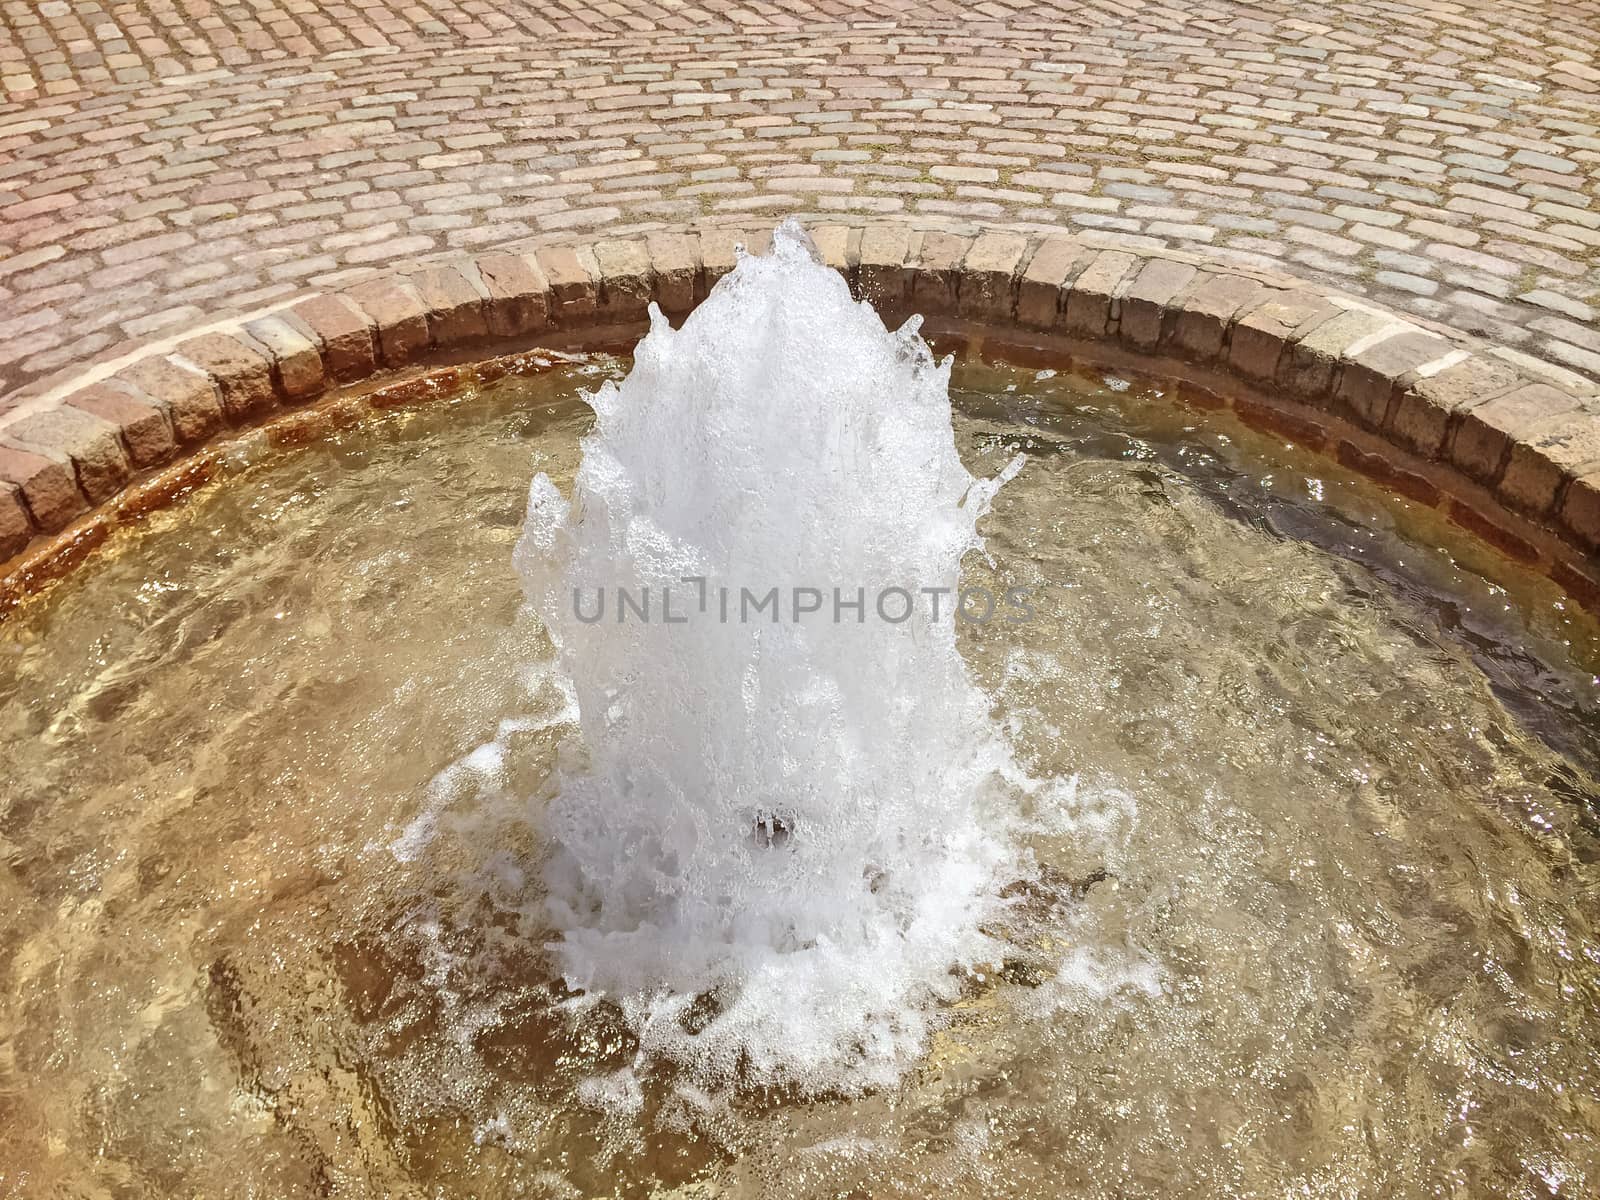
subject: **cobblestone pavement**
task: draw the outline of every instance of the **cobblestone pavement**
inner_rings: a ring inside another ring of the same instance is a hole
[[[1162,244],[1282,269],[1495,338],[1594,380],[1600,366],[1600,0],[1538,0],[1176,4],[1129,0],[1052,5],[942,0],[788,0],[740,5],[674,0],[0,0],[0,412],[94,357],[407,260],[591,230],[772,219],[792,211],[837,219],[888,213],[931,222],[1067,229],[1094,241]]]

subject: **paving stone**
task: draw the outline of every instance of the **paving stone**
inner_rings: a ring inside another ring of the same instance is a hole
[[[644,316],[654,294],[654,268],[646,243],[641,240],[608,240],[595,243],[594,252],[599,271],[599,307],[607,316],[625,319],[640,319]]]
[[[1337,376],[1335,399],[1361,424],[1371,428],[1382,428],[1394,396],[1405,378],[1420,369],[1445,361],[1453,354],[1462,355],[1449,341],[1429,333],[1406,332],[1379,341],[1347,358]]]
[[[1141,266],[1141,261],[1130,253],[1106,250],[1097,254],[1072,282],[1062,308],[1064,329],[1081,337],[1098,338],[1106,336],[1111,327],[1114,300],[1124,279]]]
[[[375,322],[346,297],[327,293],[300,301],[290,307],[287,319],[298,322],[305,332],[319,347],[324,370],[334,381],[347,382],[366,378],[373,373],[377,362]]]
[[[370,322],[375,333],[379,362],[391,368],[403,367],[421,360],[432,344],[426,305],[414,289],[398,278],[388,277],[357,284],[345,290],[343,294]]]
[[[1496,493],[1508,504],[1537,515],[1544,515],[1552,510],[1562,486],[1594,469],[1600,469],[1600,421],[1591,413],[1578,410],[1529,427],[1524,438],[1514,445]]]
[[[43,454],[21,450],[5,443],[4,427],[0,427],[0,485],[13,485],[22,496],[36,527],[43,533],[55,533],[66,527],[73,519],[89,510],[89,503],[82,492],[72,463],[65,454]]]
[[[1228,349],[1228,361],[1231,368],[1248,379],[1265,382],[1276,379],[1282,359],[1299,333],[1336,315],[1338,310],[1323,297],[1309,291],[1268,292],[1265,300],[1245,310],[1233,326]]]
[[[496,337],[517,337],[544,330],[549,323],[550,285],[534,258],[527,255],[495,253],[480,256],[476,261],[478,273],[489,294],[485,307],[489,332]]]
[[[312,340],[281,317],[271,316],[250,321],[244,327],[244,331],[253,343],[263,349],[272,361],[279,389],[285,398],[295,402],[308,400],[319,395],[326,389],[327,379],[320,350]]]
[[[959,300],[960,315],[974,320],[1011,321],[1015,307],[1017,276],[1028,247],[1028,239],[1020,234],[988,233],[979,236],[972,244],[962,264]]]
[[[0,482],[0,563],[21,552],[28,544],[34,533],[33,525],[20,487],[11,482]]]
[[[157,355],[143,358],[117,372],[106,381],[107,385],[124,391],[132,397],[161,409],[167,416],[179,445],[186,448],[197,446],[226,428],[226,417],[220,392],[214,381],[202,369],[185,367],[166,357]]]
[[[91,503],[99,503],[116,494],[131,477],[131,466],[115,425],[82,409],[69,406],[60,406],[29,414],[0,428],[0,442],[13,448],[52,459],[71,461],[79,489]]]
[[[925,315],[952,315],[956,313],[961,265],[972,243],[971,238],[935,231],[922,234],[920,246],[913,249],[911,301],[914,308]]]
[[[585,251],[569,246],[555,246],[538,249],[535,260],[550,285],[550,318],[564,324],[579,323],[593,316],[598,309],[600,269],[592,251]]]
[[[1507,462],[1513,441],[1542,423],[1578,408],[1577,402],[1569,393],[1541,384],[1530,384],[1470,409],[1462,416],[1449,445],[1450,460],[1474,479],[1491,484],[1498,480]]]
[[[63,404],[82,410],[114,427],[126,450],[132,467],[139,470],[168,462],[177,453],[177,440],[165,412],[155,404],[140,400],[108,384],[95,384],[79,390],[65,398]]]
[[[1200,275],[1198,269],[1189,264],[1159,258],[1146,261],[1120,301],[1119,335],[1123,341],[1143,350],[1153,350],[1160,341],[1166,307]]]
[[[436,266],[409,273],[407,278],[423,304],[431,342],[435,348],[459,347],[487,340],[489,329],[485,309],[485,297],[467,276],[464,270],[453,266]]]
[[[1437,458],[1443,450],[1453,417],[1526,383],[1509,363],[1472,354],[1466,359],[1430,377],[1414,379],[1400,391],[1389,414],[1386,430],[1395,441],[1427,458]]]
[[[858,286],[863,297],[897,315],[909,298],[911,273],[905,265],[910,251],[910,229],[899,225],[873,225],[863,231],[858,272]]]
[[[1203,278],[1192,287],[1173,313],[1163,340],[1166,349],[1198,362],[1210,362],[1221,358],[1230,326],[1236,314],[1249,308],[1266,294],[1266,289],[1255,280],[1233,275],[1215,275]]]

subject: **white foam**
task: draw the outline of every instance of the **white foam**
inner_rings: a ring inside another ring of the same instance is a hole
[[[647,1056],[670,1058],[706,1087],[744,1080],[843,1093],[893,1081],[924,1049],[938,1000],[955,996],[954,966],[997,961],[999,948],[979,928],[998,909],[997,888],[1021,871],[1013,841],[1016,770],[956,647],[954,624],[919,605],[904,624],[846,619],[656,622],[577,619],[571,595],[678,586],[685,575],[736,588],[956,588],[963,554],[981,545],[975,526],[1002,480],[976,481],[956,455],[948,395],[949,361],[936,363],[913,322],[893,333],[819,261],[799,225],[784,224],[768,257],[745,256],[677,332],[655,310],[629,376],[592,397],[597,416],[569,502],[543,474],[534,480],[517,560],[529,596],[550,629],[576,698],[586,766],[567,772],[542,827],[555,850],[544,872],[557,961],[569,985],[618,1002]],[[591,1101],[612,1108],[632,1094],[619,1077],[588,1085]],[[756,835],[756,822],[775,813],[785,825],[784,839]]]

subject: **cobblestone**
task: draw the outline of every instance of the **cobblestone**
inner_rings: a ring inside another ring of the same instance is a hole
[[[1323,0],[1291,7],[1224,0],[956,4],[955,0],[796,0],[747,6],[616,0],[600,5],[499,0],[262,0],[0,0],[0,414],[84,363],[205,322],[356,282],[390,266],[485,248],[528,249],[590,230],[631,237],[695,223],[773,219],[790,211],[837,221],[893,214],[963,230],[1070,231],[1095,248],[1171,248],[1321,279],[1600,379],[1600,350],[1589,340],[1600,282],[1600,0]],[[403,354],[405,333],[379,331],[386,353]]]

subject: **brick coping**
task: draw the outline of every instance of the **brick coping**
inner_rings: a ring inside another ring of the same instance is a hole
[[[1600,404],[1541,379],[1540,365],[1520,353],[1303,281],[1177,251],[1095,248],[1071,236],[993,229],[968,235],[901,222],[814,225],[810,230],[824,258],[891,322],[917,311],[929,330],[997,343],[1036,361],[1089,360],[1177,378],[1185,395],[1328,454],[1412,500],[1432,506],[1513,559],[1548,575],[1583,605],[1600,613]],[[293,442],[319,423],[354,417],[362,407],[414,403],[471,382],[552,362],[523,350],[625,344],[642,333],[651,300],[676,320],[690,311],[734,264],[737,242],[762,251],[771,232],[717,226],[627,238],[590,238],[523,251],[491,251],[450,263],[409,268],[205,328],[88,371],[0,421],[0,613],[84,559],[113,529],[191,490],[220,469],[220,438],[267,425],[275,440]]]

